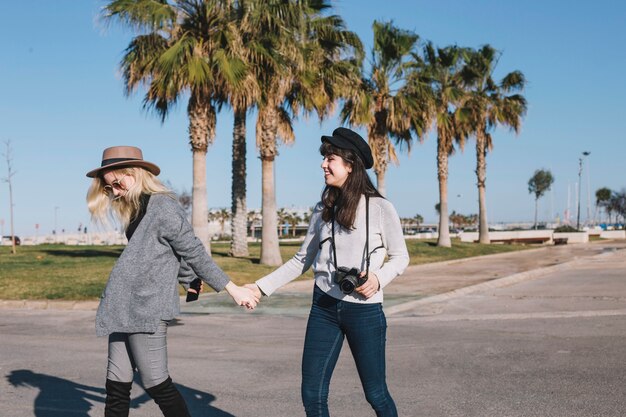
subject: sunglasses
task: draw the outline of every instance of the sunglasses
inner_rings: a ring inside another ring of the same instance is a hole
[[[111,184],[108,184],[103,187],[103,191],[105,195],[110,196],[114,195],[112,190],[121,191],[125,191],[127,190],[123,184],[120,182],[128,175],[126,174],[119,179],[116,179],[111,182]]]

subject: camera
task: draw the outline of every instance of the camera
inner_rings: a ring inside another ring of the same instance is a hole
[[[367,276],[360,277],[361,272],[356,268],[343,267],[339,267],[335,273],[335,283],[337,283],[344,294],[351,294],[355,289],[363,284],[367,281]]]
[[[187,291],[186,298],[186,302],[189,302],[197,300],[202,287],[202,282],[200,278],[196,278],[189,284],[189,288]]]

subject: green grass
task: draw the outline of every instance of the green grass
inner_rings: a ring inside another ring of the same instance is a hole
[[[114,263],[124,246],[85,246],[39,245],[18,247],[17,255],[10,254],[10,246],[0,246],[0,299],[44,299],[91,300],[99,298]],[[420,264],[518,250],[528,246],[508,245],[482,245],[453,241],[453,248],[437,248],[434,241],[414,240],[406,240],[412,264]],[[225,243],[212,244],[212,254],[218,265],[238,284],[252,282],[276,268],[259,264],[260,244],[250,244],[250,256],[246,258],[233,258],[228,256],[229,245]],[[280,247],[283,261],[288,260],[300,247],[300,242],[283,242]],[[312,278],[313,274],[309,271],[301,279]]]

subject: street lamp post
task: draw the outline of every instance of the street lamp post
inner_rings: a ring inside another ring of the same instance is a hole
[[[55,243],[59,242],[58,241],[57,219],[58,215],[59,206],[55,206],[54,209],[54,229],[53,231],[54,235],[54,239]]]
[[[580,215],[581,191],[581,179],[583,167],[583,159],[591,153],[587,151],[584,151],[579,159],[578,186],[577,219],[577,225],[576,229],[580,231]]]

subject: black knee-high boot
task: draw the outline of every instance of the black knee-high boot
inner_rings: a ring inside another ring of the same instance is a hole
[[[130,395],[132,384],[132,382],[120,382],[107,379],[105,386],[106,390],[105,411],[105,417],[129,417]]]
[[[191,417],[188,410],[185,402],[182,396],[173,383],[169,376],[165,381],[153,387],[147,388],[146,391],[151,398],[156,402],[165,417]]]

